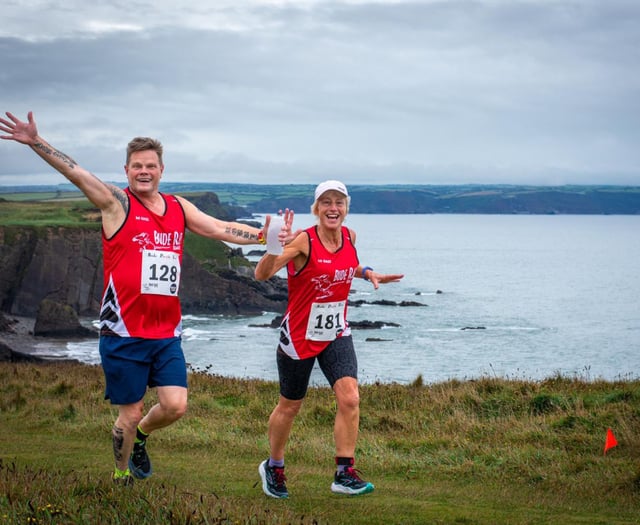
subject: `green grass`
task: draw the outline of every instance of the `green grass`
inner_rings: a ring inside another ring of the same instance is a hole
[[[185,238],[185,251],[201,263],[205,269],[215,272],[217,269],[230,267],[235,268],[239,266],[250,266],[251,264],[247,259],[243,257],[241,251],[235,250],[231,248],[221,241],[215,241],[192,233],[187,231]]]
[[[65,199],[55,200],[54,206],[51,200],[33,201],[0,201],[0,226],[57,226],[100,227],[100,212],[87,200],[83,198],[69,200]]]
[[[74,200],[81,200],[86,198],[81,191],[77,190],[78,191],[44,191],[22,192],[0,192],[0,198],[9,201],[30,201],[34,202],[39,201],[51,201]]]
[[[425,385],[418,379],[414,385],[378,384],[361,386],[361,425],[356,464],[377,487],[372,494],[354,498],[334,496],[329,489],[333,467],[332,427],[335,407],[333,394],[327,387],[312,388],[294,426],[286,457],[290,500],[280,501],[264,497],[258,483],[257,464],[268,456],[267,421],[279,393],[276,383],[215,377],[201,372],[190,373],[190,408],[184,419],[152,436],[148,445],[156,474],[130,488],[114,487],[110,480],[112,465],[110,430],[117,412],[103,399],[103,379],[100,367],[61,363],[41,365],[1,363],[0,376],[0,523],[273,524],[334,523],[539,524],[607,524],[640,523],[640,482],[640,381],[593,382],[557,377],[539,382],[490,378]],[[620,444],[603,455],[606,428],[612,428]]]

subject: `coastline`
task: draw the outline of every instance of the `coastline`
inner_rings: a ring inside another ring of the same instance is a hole
[[[54,346],[60,343],[60,340],[54,338],[34,336],[35,318],[24,317],[4,314],[4,318],[7,322],[7,328],[0,331],[0,347],[5,346],[11,351],[8,359],[0,359],[6,361],[69,362],[81,362],[75,359],[65,358],[58,358],[53,355],[48,355],[47,349],[49,346],[53,349]],[[6,351],[0,355],[9,354]]]

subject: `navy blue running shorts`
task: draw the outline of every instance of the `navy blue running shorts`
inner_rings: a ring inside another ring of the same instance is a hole
[[[357,379],[357,359],[351,335],[334,339],[318,356],[300,360],[294,360],[278,347],[277,354],[277,362],[280,386],[280,394],[290,400],[299,400],[305,397],[308,387],[310,377],[316,358],[322,371],[332,388],[337,380],[347,376]]]
[[[128,337],[106,336],[101,336],[99,346],[101,360],[106,382],[105,399],[110,399],[112,404],[117,405],[131,404],[140,401],[144,396],[148,387],[167,386],[176,386],[187,387],[187,379],[186,362],[181,346],[181,339],[177,337],[161,339],[149,339]]]

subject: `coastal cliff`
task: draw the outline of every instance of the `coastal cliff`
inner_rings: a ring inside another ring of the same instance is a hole
[[[99,227],[94,224],[84,227],[0,226],[0,310],[8,315],[35,317],[41,302],[46,299],[71,306],[79,316],[98,317],[103,281],[101,234]],[[235,315],[252,314],[264,311],[283,312],[286,302],[286,284],[283,280],[275,278],[265,282],[257,282],[253,277],[252,263],[243,258],[239,250],[233,250],[218,241],[205,240],[218,259],[203,253],[203,243],[199,243],[197,256],[189,252],[189,243],[186,243],[181,282],[180,294],[184,314],[214,314]]]

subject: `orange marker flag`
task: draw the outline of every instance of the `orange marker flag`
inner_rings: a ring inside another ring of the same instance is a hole
[[[605,456],[606,454],[609,449],[614,447],[618,445],[618,443],[611,429],[609,428],[608,427],[607,432],[604,448],[604,452]]]

